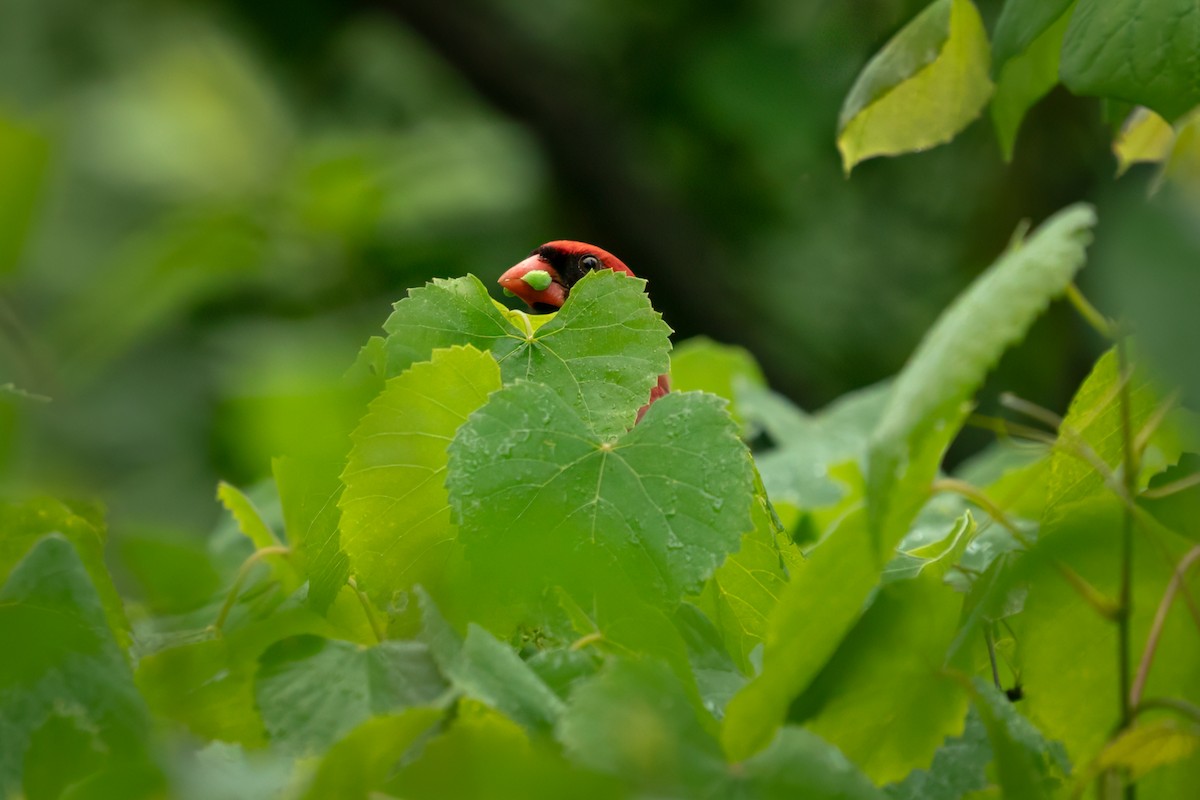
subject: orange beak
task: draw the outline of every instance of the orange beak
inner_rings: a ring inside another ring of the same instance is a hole
[[[504,289],[525,301],[531,309],[540,304],[560,308],[566,300],[567,293],[558,274],[550,264],[540,256],[535,254],[515,265],[500,276],[498,282]]]

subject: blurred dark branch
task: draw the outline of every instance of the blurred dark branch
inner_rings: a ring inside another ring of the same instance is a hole
[[[670,322],[684,333],[704,332],[722,340],[750,345],[747,327],[737,314],[737,304],[730,303],[720,267],[728,262],[717,243],[678,203],[638,174],[639,155],[631,143],[633,126],[626,122],[619,107],[574,64],[536,43],[485,4],[471,0],[367,0],[371,6],[384,11],[416,32],[451,64],[495,107],[528,126],[540,140],[563,191],[595,229],[581,233],[561,232],[564,238],[584,238],[596,232],[597,243],[618,253],[635,271],[651,280],[651,294]],[[786,376],[775,376],[786,390]]]

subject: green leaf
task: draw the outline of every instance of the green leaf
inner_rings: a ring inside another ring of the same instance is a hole
[[[619,776],[651,796],[694,796],[711,791],[713,784],[725,778],[725,765],[717,742],[706,732],[679,681],[663,663],[652,660],[631,661],[614,659],[597,675],[573,693],[557,733],[569,758],[592,769]]]
[[[489,393],[500,387],[500,373],[492,356],[468,346],[436,351],[432,360],[416,364],[400,375],[389,380],[352,435],[353,444],[342,479],[346,487],[339,501],[341,512],[340,542],[362,589],[374,598],[386,601],[398,590],[406,590],[419,583],[432,587],[440,586],[446,562],[456,557],[458,546],[444,486],[448,444],[470,413],[483,404]]]
[[[208,740],[215,739],[240,743],[251,747],[261,745],[265,740],[265,731],[254,705],[252,662],[238,664],[232,659],[227,639],[215,638],[168,648],[142,658],[139,662],[136,677],[138,687],[153,713],[183,724],[194,734]]]
[[[1075,93],[1102,96],[1149,107],[1172,122],[1200,103],[1200,77],[1196,70],[1196,53],[1200,51],[1200,19],[1193,0],[1079,0],[1064,42],[1061,67],[1063,83]]]
[[[498,640],[481,627],[471,624],[464,642],[443,618],[427,593],[418,590],[423,622],[421,637],[428,645],[435,661],[453,688],[467,697],[495,708],[531,730],[546,730],[552,726],[562,712],[563,702],[516,653],[510,646]]]
[[[765,387],[766,383],[759,365],[750,352],[741,347],[717,343],[706,337],[692,337],[676,346],[671,355],[671,384],[674,391],[708,391],[730,401],[730,412],[745,437],[750,432],[740,408],[740,396],[747,387]]]
[[[341,546],[339,529],[340,511],[338,504],[343,488],[336,466],[319,460],[296,457],[283,457],[272,460],[272,470],[279,494],[288,538],[309,579],[308,603],[320,614],[327,610],[349,578],[349,561]]]
[[[1133,110],[1123,124],[1119,133],[1113,143],[1113,150],[1118,162],[1117,176],[1123,175],[1134,163],[1162,162],[1170,155],[1175,139],[1175,129],[1160,116],[1147,108],[1139,106]]]
[[[741,771],[745,782],[754,789],[754,796],[769,800],[791,800],[798,797],[807,800],[881,800],[887,796],[880,790],[834,746],[812,733],[800,728],[788,726],[783,728],[768,748],[743,764]]]
[[[218,485],[217,497],[235,519],[241,532],[253,543],[256,549],[275,547],[281,547],[282,543],[276,534],[263,520],[261,515],[249,498],[235,487],[221,480]]]
[[[750,654],[765,640],[769,618],[788,580],[790,571],[801,566],[802,560],[799,550],[784,533],[777,529],[765,495],[759,493],[751,509],[754,528],[743,536],[738,551],[730,555],[710,579],[696,602],[715,624],[723,639],[727,650],[743,673],[751,674]]]
[[[1102,492],[1072,505],[1072,512],[1059,520],[1052,535],[1044,536],[1009,575],[1010,584],[1029,586],[1023,613],[1010,618],[1018,646],[1017,657],[1023,688],[1022,711],[1047,738],[1062,740],[1073,764],[1085,764],[1094,759],[1119,721],[1119,690],[1117,625],[1104,617],[1063,575],[1067,567],[1106,598],[1118,598],[1125,507],[1112,493]],[[1191,543],[1163,529],[1139,512],[1133,539],[1130,632],[1132,648],[1130,671],[1134,670],[1175,563]],[[1200,674],[1194,668],[1200,661],[1200,640],[1195,635],[1195,623],[1185,604],[1175,604],[1166,616],[1157,652],[1144,689],[1144,697],[1200,698]],[[1176,797],[1187,795],[1178,781]]]
[[[473,274],[454,279],[436,279],[422,287],[410,289],[407,297],[395,303],[394,310],[383,326],[388,335],[384,343],[386,350],[386,376],[390,378],[399,375],[416,363],[428,360],[434,350],[459,345],[469,345],[477,350],[486,351],[494,349],[497,361],[518,345],[508,339],[524,339],[518,329],[509,322],[492,300],[483,284]]]
[[[1031,723],[1018,713],[1013,703],[1001,692],[992,685],[976,678],[972,685],[972,693],[977,711],[986,729],[994,757],[996,774],[1005,797],[1037,799],[1055,797],[1070,766],[1059,746],[1051,745]]]
[[[991,94],[988,38],[977,10],[970,0],[936,0],[908,24],[866,65],[845,101],[839,117],[838,145],[846,172],[868,157],[923,150],[949,141],[977,117]]]
[[[669,328],[652,308],[645,294],[645,282],[606,269],[587,274],[574,286],[563,308],[540,326],[518,327],[511,319],[518,312],[504,313],[495,305],[474,275],[449,281],[437,280],[400,301],[387,322],[388,374],[393,376],[426,357],[436,348],[465,343],[493,353],[506,384],[520,377],[552,386],[599,434],[614,434],[630,428],[660,374],[669,370]],[[518,318],[528,324],[533,320],[522,313]]]
[[[565,761],[560,754],[540,741],[532,741],[523,729],[497,712],[470,702],[460,702],[453,726],[442,735],[429,741],[417,759],[404,767],[385,788],[386,794],[413,800],[445,800],[449,798],[492,798],[499,800],[609,800],[626,796],[616,782],[609,778],[585,771]]]
[[[288,751],[297,753],[322,751],[372,715],[432,703],[445,692],[447,685],[425,645],[415,642],[388,641],[370,648],[305,634],[275,643],[261,655],[255,682],[255,697],[271,741]]]
[[[1200,482],[1162,497],[1140,497],[1137,502],[1150,513],[1161,524],[1179,534],[1200,542]],[[1178,464],[1151,479],[1149,488],[1153,489],[1186,480],[1195,480],[1195,476],[1200,470],[1200,454],[1184,453]]]
[[[1051,456],[1050,472],[1047,481],[1047,499],[1042,522],[1044,535],[1051,535],[1059,519],[1072,513],[1073,504],[1106,491],[1106,477],[1096,469],[1101,464],[1112,474],[1123,461],[1123,414],[1121,406],[1119,361],[1116,349],[1111,349],[1098,359],[1092,371],[1077,391],[1060,426],[1059,434]],[[1135,439],[1143,424],[1154,411],[1158,401],[1155,391],[1142,371],[1135,371],[1129,378],[1131,439]]]
[[[995,93],[991,103],[991,114],[1005,161],[1011,161],[1018,131],[1027,111],[1058,83],[1059,63],[1063,39],[1071,15],[1064,12],[1057,20],[1038,35],[1034,40],[999,67]],[[1043,0],[1039,7],[1052,4]],[[1011,4],[1005,4],[1006,13]]]
[[[303,796],[307,800],[324,800],[329,797],[344,800],[368,800],[383,787],[396,764],[419,737],[427,731],[444,715],[440,709],[416,707],[392,715],[373,717],[365,721],[332,746],[319,764],[311,783]]]
[[[139,597],[151,611],[162,614],[176,614],[195,610],[210,602],[221,589],[222,580],[213,563],[205,542],[182,532],[154,528],[137,531],[125,530],[114,543],[117,556],[126,573],[132,576],[139,590]]]
[[[454,686],[470,696],[494,706],[516,721],[532,729],[549,729],[562,711],[562,702],[520,658],[509,645],[503,643],[479,626],[471,625],[456,659],[443,668]]]
[[[69,540],[87,570],[91,582],[102,601],[109,625],[122,649],[129,646],[131,639],[123,604],[105,565],[104,552],[106,533],[101,522],[78,513],[66,504],[50,498],[36,498],[20,504],[0,503],[0,583],[6,578],[23,557],[27,555],[47,533],[57,533]]]
[[[134,685],[131,670],[109,624],[104,606],[77,551],[67,539],[56,534],[42,537],[12,569],[0,590],[0,638],[7,654],[0,661],[0,730],[4,745],[0,749],[0,795],[7,797],[21,794],[27,747],[62,725],[61,716],[71,720],[78,733],[71,734],[80,750],[95,749],[103,753],[106,766],[145,763],[149,721],[147,710]],[[45,748],[37,747],[29,764],[34,776],[45,769]],[[70,767],[72,780],[82,779],[95,760],[85,758]],[[78,739],[85,734],[96,744],[83,745]]]
[[[616,576],[650,599],[670,604],[699,587],[750,527],[753,476],[749,457],[720,399],[701,393],[671,393],[654,403],[640,423],[616,441],[596,435],[566,402],[545,385],[520,382],[498,392],[463,426],[450,448],[448,488],[469,558],[479,571],[501,576],[521,575],[522,590],[536,592],[543,586],[560,585],[581,602]]]
[[[948,737],[937,751],[928,769],[915,770],[905,777],[903,781],[885,786],[885,793],[894,800],[957,800],[984,789],[989,783],[985,771],[993,756],[986,730],[974,708],[967,716],[963,732],[958,736]]]
[[[733,761],[743,760],[766,746],[785,718],[790,703],[812,682],[864,611],[865,600],[877,584],[883,565],[871,544],[864,509],[859,505],[818,545],[811,550],[805,561],[794,570],[767,624],[762,672],[729,702],[720,736],[726,755]]]
[[[1025,52],[1057,22],[1070,18],[1070,8],[1077,0],[1006,0],[997,20],[992,40],[993,64],[997,72],[1011,59]]]
[[[804,510],[834,505],[845,493],[844,486],[832,474],[833,467],[848,461],[859,463],[864,470],[869,438],[887,402],[890,383],[883,382],[845,395],[815,414],[807,414],[781,395],[765,390],[746,391],[742,405],[749,420],[761,426],[777,447],[763,452],[756,452],[756,460],[769,496],[773,502],[788,502]]]
[[[836,746],[872,780],[881,784],[901,779],[913,769],[927,766],[946,736],[960,734],[968,703],[967,693],[943,673],[946,652],[954,636],[962,605],[962,597],[940,581],[940,576],[931,574],[884,586],[817,677],[792,706],[791,718]]]
[[[1123,730],[1108,743],[1093,762],[1080,775],[1076,782],[1081,786],[1091,782],[1101,772],[1111,769],[1128,769],[1129,780],[1136,781],[1151,771],[1177,763],[1187,759],[1200,750],[1200,727],[1194,723],[1186,724],[1174,719],[1158,719]]]
[[[928,332],[896,380],[870,445],[867,491],[872,532],[881,553],[888,553],[905,533],[908,525],[922,503],[945,450],[966,417],[966,404],[1004,351],[1022,338],[1050,300],[1062,293],[1082,266],[1096,216],[1090,207],[1078,204],[1060,212],[1043,224],[1029,240],[1014,244],[946,309]]]
[[[555,592],[560,605],[569,618],[578,637],[570,646],[575,651],[625,656],[631,653],[660,660],[670,666],[698,708],[704,705],[689,656],[688,643],[678,622],[678,608],[674,621],[664,610],[642,601],[631,587],[621,582],[616,582],[594,598],[585,611],[561,587]]]

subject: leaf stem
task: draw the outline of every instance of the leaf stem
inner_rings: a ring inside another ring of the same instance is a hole
[[[994,636],[992,630],[992,625],[988,624],[984,629],[985,642],[986,642],[994,685],[997,690],[1003,690],[1000,679],[995,650]]]
[[[1133,716],[1138,716],[1146,711],[1159,709],[1170,710],[1174,711],[1196,723],[1200,723],[1200,707],[1178,698],[1151,698],[1143,701],[1133,708]]]
[[[977,505],[1003,527],[1027,550],[1032,549],[1033,544],[1015,525],[999,507],[978,488],[962,480],[951,478],[943,478],[933,482],[930,487],[932,491],[950,491],[961,495]],[[1119,619],[1121,605],[1112,601],[1067,565],[1059,561],[1055,561],[1054,566],[1063,577],[1098,613],[1108,619]]]
[[[369,624],[376,638],[377,644],[383,643],[386,638],[386,630],[380,627],[379,623],[374,613],[369,599],[364,592],[359,589],[354,576],[350,576],[347,581],[347,585],[352,589],[359,601]]]
[[[1110,340],[1115,339],[1115,325],[1093,306],[1073,282],[1067,286],[1065,296],[1089,325],[1103,337]]]
[[[1130,697],[1130,622],[1132,614],[1132,587],[1134,514],[1131,504],[1126,504],[1123,516],[1118,610],[1118,659],[1120,727],[1123,730],[1129,727],[1133,719]],[[1125,497],[1131,500],[1135,495],[1138,470],[1138,455],[1134,447],[1130,386],[1132,374],[1127,353],[1127,338],[1117,340],[1117,351],[1120,386],[1119,399],[1123,456],[1122,480]],[[1125,787],[1125,800],[1133,800],[1136,796],[1136,783],[1128,781]]]
[[[286,556],[290,554],[289,548],[282,546],[271,546],[257,550],[247,557],[239,569],[238,573],[215,622],[214,627],[218,630],[222,630],[228,616],[231,611],[252,568],[264,558],[273,555]]]
[[[1195,473],[1186,477],[1152,489],[1147,489],[1141,493],[1141,497],[1148,499],[1157,499],[1166,497],[1200,484],[1200,473]]]
[[[1156,654],[1168,612],[1189,571],[1200,559],[1200,544],[1187,552],[1176,567],[1157,609],[1128,699],[1129,708],[1137,708],[1141,703],[1141,699],[1152,663]]]

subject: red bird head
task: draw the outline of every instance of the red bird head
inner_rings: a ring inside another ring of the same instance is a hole
[[[598,269],[611,269],[634,277],[633,273],[619,258],[596,246],[576,241],[560,240],[546,243],[532,251],[529,257],[507,270],[498,281],[503,288],[524,300],[531,309],[548,311],[560,308],[568,297],[571,289],[586,273]]]

